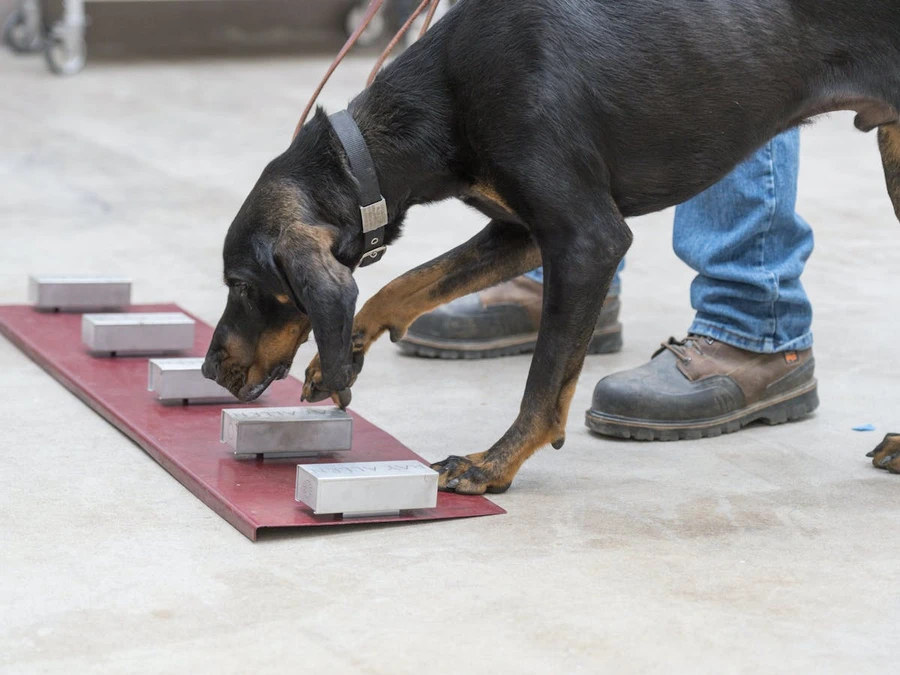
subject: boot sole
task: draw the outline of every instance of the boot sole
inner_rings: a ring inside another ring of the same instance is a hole
[[[409,334],[397,344],[404,354],[421,357],[452,360],[457,359],[483,359],[532,353],[536,347],[537,334],[483,342],[443,341],[423,338]],[[588,354],[607,354],[619,352],[623,347],[622,326],[618,323],[608,329],[594,334],[588,349]]]
[[[600,413],[590,409],[586,413],[586,426],[593,432],[605,436],[646,441],[663,441],[694,440],[713,437],[735,432],[754,422],[759,421],[769,425],[777,425],[805,417],[818,407],[817,382],[814,380],[803,387],[773,399],[767,400],[720,417],[703,420],[694,420],[680,423],[630,419]]]

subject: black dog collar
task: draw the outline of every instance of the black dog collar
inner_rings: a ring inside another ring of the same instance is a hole
[[[357,125],[348,111],[344,110],[329,117],[332,126],[344,148],[349,160],[351,172],[358,184],[359,192],[359,199],[365,245],[359,264],[361,268],[381,260],[386,250],[384,243],[385,230],[388,220],[386,201],[381,193],[373,160],[363,137]]]

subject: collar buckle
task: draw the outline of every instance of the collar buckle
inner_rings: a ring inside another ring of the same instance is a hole
[[[385,252],[386,227],[389,222],[388,211],[386,201],[380,190],[376,169],[367,145],[358,126],[348,111],[344,110],[333,115],[329,118],[333,129],[345,151],[350,167],[350,172],[357,184],[358,195],[364,241],[363,253],[358,264],[362,267],[379,261]]]
[[[360,206],[360,210],[362,218],[362,227],[365,234],[384,227],[389,221],[386,200],[382,197],[380,201],[374,203],[366,206]]]
[[[379,261],[385,252],[387,247],[383,245],[364,253],[359,263],[359,267],[364,267]]]

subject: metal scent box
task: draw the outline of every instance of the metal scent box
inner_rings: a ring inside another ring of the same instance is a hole
[[[389,515],[398,515],[401,510],[433,508],[437,505],[438,473],[420,462],[411,460],[330,464],[298,465],[294,499],[311,507],[316,515],[335,514],[340,513],[347,517],[365,517]]]
[[[206,379],[200,371],[204,361],[203,357],[188,357],[186,358],[154,358],[149,360],[148,390],[156,393],[160,401],[167,404],[200,403],[233,403],[237,400],[229,391],[212,380]]]
[[[221,441],[229,445],[238,459],[254,458],[259,454],[269,457],[307,457],[327,453],[350,451],[352,443],[352,418],[344,411],[336,408],[307,406],[303,407],[282,407],[247,409],[223,409],[221,420]]]
[[[82,319],[82,341],[92,353],[114,355],[161,354],[183,351],[193,347],[195,326],[194,320],[182,313],[169,313],[93,314],[85,314]]]
[[[30,276],[29,281],[29,301],[37,310],[52,311],[88,311],[109,310],[130,306],[131,289],[132,283],[130,279],[119,277],[36,276]]]

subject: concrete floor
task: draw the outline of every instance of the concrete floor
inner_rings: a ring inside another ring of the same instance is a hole
[[[692,274],[670,251],[671,213],[634,220],[635,242],[624,281],[625,350],[619,355],[589,358],[575,398],[564,451],[544,450],[525,466],[511,491],[495,498],[510,514],[486,519],[270,535],[254,545],[209,510],[138,449],[6,342],[0,339],[0,386],[4,403],[0,460],[0,669],[5,673],[255,672],[414,673],[724,672],[887,672],[896,668],[895,627],[900,619],[900,478],[873,469],[864,455],[891,427],[900,430],[897,337],[900,333],[900,230],[887,199],[873,137],[856,133],[848,115],[836,115],[806,130],[800,209],[815,226],[819,244],[805,278],[815,305],[821,409],[808,421],[700,442],[642,444],[594,439],[582,426],[593,385],[603,374],[644,362],[661,339],[684,332],[691,317],[687,291]],[[264,164],[286,146],[298,114],[326,61],[289,59],[91,66],[75,79],[49,77],[41,60],[0,56],[0,303],[23,302],[28,273],[122,273],[134,277],[136,302],[173,300],[213,323],[224,305],[219,255],[224,232]],[[388,341],[376,346],[354,391],[354,407],[430,460],[485,449],[514,417],[530,360],[525,357],[478,363],[425,361],[402,357]],[[458,204],[414,211],[404,239],[379,264],[358,273],[363,298],[398,274],[469,236],[484,219]],[[323,102],[335,111],[362,85],[368,62],[352,61],[338,73]],[[306,345],[295,363],[299,376],[313,350]],[[877,434],[850,431],[860,422],[876,424]]]

